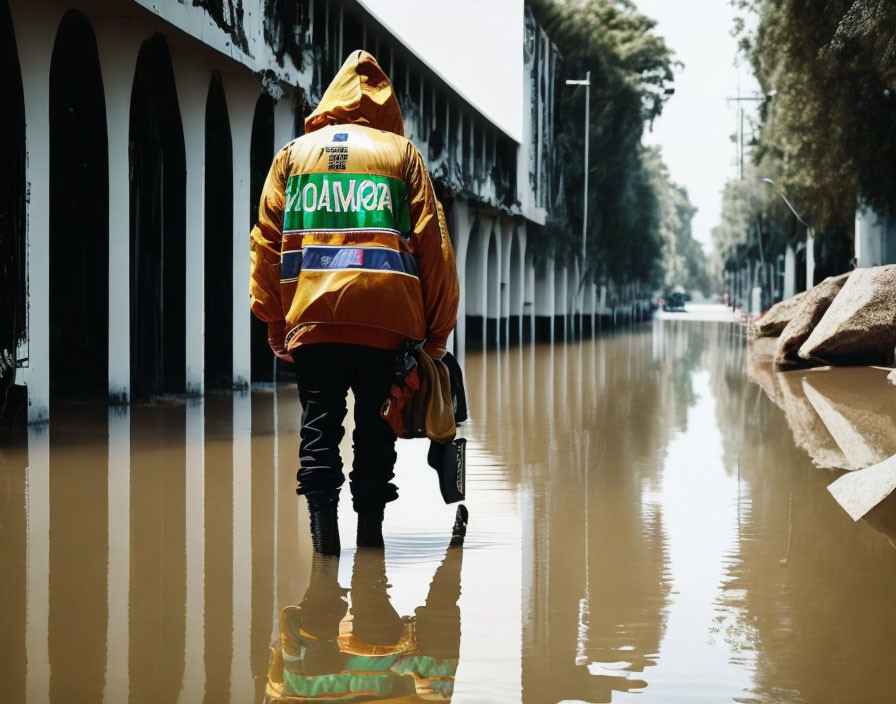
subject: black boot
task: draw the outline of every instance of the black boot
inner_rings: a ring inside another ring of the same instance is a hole
[[[308,497],[312,543],[314,552],[327,555],[340,555],[341,549],[337,518],[338,497]]]
[[[357,537],[356,543],[357,547],[384,548],[384,541],[382,531],[382,524],[384,516],[384,509],[365,509],[358,512]]]

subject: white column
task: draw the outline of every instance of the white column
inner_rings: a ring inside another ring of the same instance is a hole
[[[23,88],[26,128],[26,247],[27,337],[24,347],[17,351],[18,358],[28,357],[27,365],[21,372],[28,391],[28,423],[36,423],[49,421],[50,362],[49,239],[50,197],[49,79],[52,50],[61,12],[53,8],[48,10],[33,3],[13,3],[10,8],[17,37]]]
[[[488,250],[491,239],[486,240],[484,251],[485,253],[486,275],[484,279],[486,283],[484,289],[485,319],[489,318],[489,313],[494,313],[496,329],[496,345],[500,347],[500,327],[502,311],[501,303],[503,248],[502,234],[500,217],[491,217],[486,220],[488,221],[489,238],[493,236],[495,241],[496,273],[493,281],[488,279]],[[487,336],[488,326],[486,321],[485,330]],[[490,301],[493,305],[489,305]]]
[[[814,234],[812,228],[807,228],[806,249],[806,273],[807,289],[812,288],[815,284],[815,265],[814,242]]]
[[[294,114],[291,94],[286,94],[276,101],[274,108],[274,145],[275,153],[285,145],[294,139]]]
[[[512,264],[510,260],[512,247],[513,227],[513,222],[503,216],[499,216],[496,220],[496,227],[499,241],[501,245],[500,249],[498,298],[499,306],[499,315],[497,323],[497,337],[500,342],[502,328],[505,340],[509,342],[509,320],[511,313],[511,303],[510,298],[512,274]]]
[[[482,348],[485,349],[488,338],[488,306],[491,282],[488,276],[488,252],[491,247],[491,240],[494,229],[494,223],[490,217],[481,217],[480,222],[479,253],[479,270],[482,272],[479,277],[480,285],[479,291],[480,305],[482,312]],[[495,248],[495,257],[498,251],[496,243]]]
[[[107,654],[103,704],[115,704],[128,701],[129,695],[129,675],[130,539],[130,409],[126,406],[110,406],[108,414],[108,541],[109,545],[107,583],[108,612],[107,631]]]
[[[459,287],[459,299],[457,321],[455,331],[459,360],[463,358],[466,342],[465,328],[466,308],[466,266],[467,254],[470,241],[470,225],[468,204],[459,198],[454,203],[451,209],[449,228],[454,244]]]
[[[790,299],[796,292],[796,262],[795,253],[793,247],[788,244],[785,251],[784,260],[783,291],[783,299]]]
[[[108,142],[109,178],[109,271],[108,391],[110,403],[128,403],[130,395],[130,173],[129,154],[130,102],[136,62],[142,39],[133,26],[116,18],[97,20],[94,24],[104,86]]]
[[[474,256],[479,258],[474,260],[479,281],[477,291],[480,300],[478,306],[482,313],[482,344],[484,349],[487,338],[488,300],[488,289],[489,285],[488,274],[488,253],[492,227],[491,219],[480,217],[479,224],[478,253],[474,252]]]
[[[896,263],[896,224],[892,219],[882,216],[868,206],[863,204],[856,209],[855,220],[855,251],[856,267],[872,267]]]
[[[173,58],[176,86],[182,121],[186,156],[186,235],[185,250],[186,266],[185,299],[186,315],[185,349],[186,363],[186,391],[188,395],[202,395],[204,388],[204,303],[205,277],[204,244],[205,201],[204,194],[205,144],[205,111],[211,71],[193,54],[176,53]]]
[[[26,588],[27,592],[25,637],[26,653],[26,700],[27,704],[49,702],[50,698],[49,617],[50,488],[49,477],[49,431],[47,427],[36,426],[28,429],[27,520],[26,564]]]
[[[522,344],[523,338],[523,327],[524,303],[526,299],[527,283],[527,275],[525,263],[526,241],[526,235],[525,224],[521,222],[517,227],[516,233],[518,246],[517,261],[510,264],[515,268],[518,284],[518,300],[511,302],[512,308],[511,315],[518,315],[518,329],[517,333],[520,344]]]
[[[233,235],[232,239],[233,283],[232,317],[233,340],[233,365],[232,376],[234,388],[247,388],[250,381],[251,367],[249,289],[249,251],[250,215],[257,212],[258,204],[250,204],[250,152],[252,125],[255,105],[259,92],[258,80],[251,73],[241,71],[237,74],[222,76],[226,95],[231,129],[233,152]]]

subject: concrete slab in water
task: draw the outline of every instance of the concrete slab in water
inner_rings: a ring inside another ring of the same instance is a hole
[[[854,520],[858,520],[883,501],[896,489],[896,454],[880,463],[861,471],[852,473],[842,477],[828,486],[828,490]]]

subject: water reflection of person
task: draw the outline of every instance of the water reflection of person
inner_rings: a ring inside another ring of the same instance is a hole
[[[460,648],[460,613],[458,605],[466,511],[461,505],[446,556],[434,574],[425,604],[417,608],[413,616],[400,617],[390,602],[383,549],[359,549],[355,555],[350,591],[341,588],[337,579],[339,557],[313,554],[311,582],[300,605],[284,607],[280,615],[280,642],[273,645],[268,676],[266,702],[281,704],[317,701],[364,702],[400,702],[451,701]],[[351,592],[351,610],[345,597]]]

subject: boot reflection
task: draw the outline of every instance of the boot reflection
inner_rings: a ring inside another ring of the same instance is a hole
[[[317,701],[374,702],[451,701],[459,656],[460,636],[460,614],[458,605],[462,559],[462,546],[452,546],[434,575],[425,604],[417,609],[414,616],[401,618],[389,600],[384,555],[382,549],[359,549],[355,556],[351,586],[351,612],[347,611],[346,592],[337,582],[338,557],[315,555],[313,559],[311,581],[301,605],[285,607],[280,616],[280,642],[272,647],[266,701],[273,704]]]

